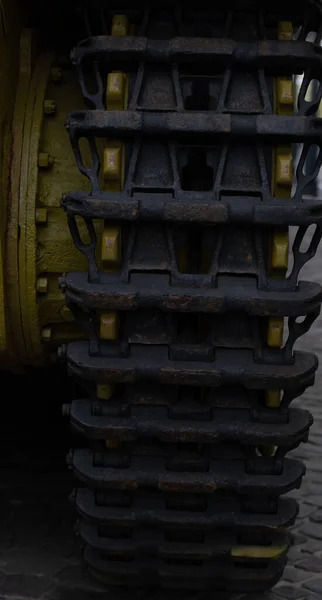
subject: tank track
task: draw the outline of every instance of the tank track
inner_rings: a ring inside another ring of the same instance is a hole
[[[312,419],[307,411],[289,406],[313,382],[318,359],[312,354],[292,350],[297,339],[306,332],[320,312],[321,286],[297,280],[302,266],[314,256],[321,237],[322,203],[302,197],[320,168],[322,121],[315,117],[322,94],[321,84],[316,97],[305,100],[311,79],[321,79],[321,14],[319,2],[265,3],[225,1],[225,9],[172,8],[170,3],[159,10],[101,11],[103,29],[89,29],[89,36],[71,52],[87,109],[69,114],[67,127],[79,170],[90,180],[89,192],[70,192],[62,199],[75,245],[88,258],[89,272],[64,274],[60,282],[67,304],[86,334],[84,340],[68,344],[66,357],[69,373],[77,378],[85,393],[71,405],[72,429],[84,436],[86,446],[69,453],[68,461],[81,484],[75,494],[86,565],[95,576],[110,584],[253,592],[271,588],[282,575],[290,540],[285,528],[295,521],[297,502],[282,496],[300,485],[305,466],[286,454],[307,438]],[[292,181],[290,143],[301,143],[295,190],[290,199]],[[292,75],[304,72],[297,112],[293,115]],[[299,227],[292,248],[293,264],[286,276],[288,226]],[[305,171],[305,162],[312,143],[320,148],[312,174]],[[316,229],[305,251],[302,245],[311,224]],[[80,140],[87,139],[91,161],[83,155]],[[79,222],[85,223],[89,239],[81,237]],[[283,318],[288,326],[288,338],[283,346]],[[315,31],[315,44],[305,42],[310,31]]]

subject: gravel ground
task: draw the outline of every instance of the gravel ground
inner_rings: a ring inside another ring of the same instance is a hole
[[[75,519],[74,509],[65,501],[73,485],[69,472],[64,465],[64,454],[67,448],[67,428],[62,434],[58,419],[55,429],[55,416],[46,411],[48,391],[47,382],[45,378],[38,385],[36,414],[38,433],[42,432],[41,440],[37,439],[23,409],[27,401],[10,382],[4,389],[13,396],[8,404],[14,417],[13,431],[19,436],[19,450],[14,452],[5,434],[1,444],[0,463],[2,475],[0,482],[0,599],[43,600],[91,600],[97,598],[124,600],[138,598],[161,599],[161,594],[153,590],[147,592],[114,590],[105,591],[82,572],[78,538],[71,535]],[[317,375],[315,387],[308,390],[297,403],[307,408],[314,414],[315,420],[308,443],[300,447],[294,454],[304,460],[307,466],[307,473],[301,489],[295,493],[301,504],[299,517],[294,528],[294,545],[289,554],[289,561],[283,580],[270,594],[262,595],[260,600],[322,600],[322,408],[320,402],[320,391],[322,387],[322,368]],[[312,331],[301,340],[299,346],[321,355],[322,339],[322,319],[314,324]],[[322,282],[322,247],[318,256],[303,269],[302,278]],[[64,394],[58,380],[50,394]],[[23,441],[28,438],[34,440],[33,447]],[[259,597],[249,595],[243,599],[254,600]],[[57,442],[62,448],[57,457]],[[188,593],[184,593],[181,598],[187,598]],[[3,422],[7,419],[2,412]],[[166,592],[167,600],[171,594]],[[176,592],[175,597],[182,596]]]

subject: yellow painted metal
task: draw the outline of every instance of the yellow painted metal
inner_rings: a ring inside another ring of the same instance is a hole
[[[97,387],[97,395],[99,399],[108,400],[111,398],[114,393],[115,389],[115,386],[111,384],[98,384]]]
[[[266,396],[266,405],[271,408],[274,408],[279,406],[280,404],[280,400],[281,394],[280,390],[268,390]]]
[[[49,168],[53,165],[55,161],[54,157],[47,152],[40,152],[38,156],[38,167],[43,168]]]
[[[283,342],[283,330],[280,325],[280,319],[278,318],[271,318],[268,330],[268,334],[267,341],[269,346],[272,347],[279,348],[282,346]]]
[[[121,72],[111,72],[108,76],[107,82],[106,105],[107,110],[124,110],[127,104],[128,88],[128,79],[127,75]]]
[[[37,269],[36,264],[37,256],[35,212],[35,206],[37,194],[39,149],[43,114],[43,101],[47,84],[47,76],[54,57],[49,54],[40,57],[36,64],[29,87],[23,133],[23,142],[20,169],[19,208],[19,231],[18,254],[19,284],[21,315],[25,348],[27,356],[27,364],[32,364],[34,359],[42,361],[44,353],[39,336],[37,296]]]
[[[112,26],[111,35],[114,36],[124,36],[129,35],[130,31],[130,25],[128,20],[126,16],[121,14],[122,15],[114,15],[112,22]]]
[[[4,92],[0,96],[0,191],[1,195],[0,208],[0,354],[2,367],[16,370],[15,360],[15,351],[8,311],[10,304],[8,297],[8,274],[6,252],[6,241],[10,235],[7,229],[7,225],[11,212],[11,201],[9,185],[11,165],[13,160],[12,153],[12,146],[14,134],[13,115],[19,75],[19,42],[21,28],[19,6],[18,0],[2,0],[0,16],[0,52],[2,57],[1,64],[1,85]],[[20,71],[29,69],[24,53],[22,51],[20,59]],[[15,275],[15,269],[13,269],[13,278]],[[19,302],[14,299],[19,308]],[[15,243],[12,237],[11,242]]]
[[[291,145],[285,145],[283,146],[277,146],[273,154],[273,167],[272,190],[275,197],[283,198],[291,196],[293,172],[292,150]],[[285,278],[288,267],[289,243],[289,237],[288,228],[276,228],[272,231],[271,240],[270,263],[270,276],[274,278]],[[275,103],[275,112],[280,115],[292,116],[294,109],[294,86],[292,76],[282,76],[275,79],[275,91],[274,95]],[[281,347],[283,343],[284,323],[284,319],[275,317],[268,320],[267,342],[270,347]],[[279,23],[278,28],[278,39],[283,40],[293,40],[293,26],[291,22],[284,21]],[[269,390],[266,395],[266,405],[272,407],[278,407],[280,403],[280,399],[281,395],[279,390]]]
[[[47,277],[39,277],[37,281],[37,292],[40,293],[47,293],[48,291],[48,281]]]
[[[283,230],[276,229],[273,234],[272,238],[271,259],[271,277],[279,278],[286,274],[288,262],[288,234]]]
[[[276,85],[277,90],[276,91],[277,99],[279,106],[279,110],[281,114],[285,111],[286,116],[289,109],[293,110],[294,102],[294,85],[292,77],[288,79],[282,78],[277,78]]]
[[[119,331],[119,318],[117,312],[106,312],[100,315],[100,338],[104,340],[113,340],[117,339]]]
[[[48,221],[48,210],[45,208],[37,208],[36,211],[36,224],[41,225],[39,224],[43,224],[46,225]]]
[[[293,38],[294,31],[293,30],[293,25],[291,21],[280,21],[278,24],[278,39],[282,41],[282,40],[287,41],[291,41]]]
[[[119,268],[121,260],[121,236],[119,228],[113,227],[114,226],[109,227],[106,225],[102,233],[101,259],[105,267],[106,271],[112,271]]]
[[[119,146],[115,147],[111,146],[107,146],[104,151],[103,172],[104,179],[106,184],[106,189],[109,191],[119,191],[123,188],[124,178],[124,164],[123,153],[124,151],[123,144],[119,143]]]
[[[89,184],[78,171],[65,127],[66,116],[72,109],[84,107],[82,97],[72,72],[66,71],[62,79],[61,68],[54,65],[55,55],[38,53],[32,30],[24,30],[21,35],[20,50],[20,70],[12,125],[13,139],[11,147],[12,156],[9,188],[10,208],[7,221],[5,276],[7,292],[7,321],[11,328],[11,339],[12,350],[5,349],[19,364],[36,366],[44,364],[50,354],[59,344],[82,337],[65,302],[64,296],[58,288],[58,278],[64,272],[87,269],[85,258],[74,246],[64,212],[60,206],[62,195],[70,189],[89,190]],[[85,238],[87,233],[85,223],[79,225],[81,238]],[[103,224],[96,221],[95,226],[98,233],[102,232]]]
[[[280,546],[237,546],[231,550],[231,556],[238,558],[270,559],[277,560],[281,556],[287,551],[287,545]]]

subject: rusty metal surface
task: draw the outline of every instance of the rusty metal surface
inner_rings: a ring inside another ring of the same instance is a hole
[[[165,346],[149,348],[149,361],[145,362],[146,352],[137,344],[132,344],[130,356],[123,355],[122,348],[119,352],[117,347],[105,353],[102,347],[98,354],[97,349],[89,356],[89,342],[75,342],[68,345],[68,365],[69,373],[82,378],[100,383],[116,382],[121,383],[133,383],[138,381],[151,379],[164,384],[206,386],[216,387],[222,385],[242,385],[249,389],[261,390],[278,389],[291,390],[313,384],[314,373],[317,367],[317,359],[309,353],[295,352],[291,363],[282,364],[277,360],[274,368],[263,360],[254,362],[252,353],[246,350],[237,354],[234,350],[218,350],[215,355],[211,344],[202,347],[198,346],[182,347],[174,345],[169,349]]]
[[[276,115],[233,115],[210,113],[210,114],[190,112],[188,111],[183,114],[177,113],[152,111],[141,114],[135,111],[113,111],[97,110],[91,115],[89,111],[72,112],[69,116],[66,126],[70,133],[73,146],[76,147],[77,140],[85,136],[109,137],[138,135],[167,137],[184,142],[184,138],[195,136],[203,139],[204,143],[209,143],[209,140],[220,136],[222,144],[226,142],[226,136],[239,139],[239,143],[243,143],[243,137],[254,136],[260,141],[265,138],[276,143],[283,141],[292,143],[308,141],[312,143],[320,141],[322,129],[322,119],[316,117],[304,116],[293,117]]]
[[[226,278],[218,282],[217,287],[211,287],[210,277],[194,277],[190,284],[199,284],[201,287],[185,286],[183,294],[171,284],[171,278],[167,275],[158,275],[147,273],[142,277],[132,276],[130,282],[122,281],[121,277],[114,274],[100,274],[100,287],[88,281],[87,273],[71,273],[60,279],[61,286],[65,291],[67,299],[71,303],[76,300],[89,310],[136,310],[147,306],[168,311],[192,312],[204,312],[208,314],[218,314],[230,311],[235,312],[245,311],[248,315],[269,316],[291,316],[304,315],[318,309],[321,303],[322,289],[318,284],[307,282],[300,282],[294,298],[294,292],[286,289],[281,292],[282,285],[278,285],[276,290],[259,289],[256,280],[244,278],[239,284]],[[206,288],[208,278],[209,284]],[[204,287],[200,289],[204,282]]]
[[[196,422],[193,432],[184,412],[182,415],[173,408],[166,405],[162,406],[149,407],[145,406],[143,396],[141,406],[125,406],[120,403],[118,407],[119,414],[111,410],[102,403],[85,400],[77,400],[72,403],[70,418],[73,428],[80,433],[90,438],[107,439],[118,437],[124,441],[130,441],[144,437],[152,437],[169,441],[173,440],[197,442],[220,442],[226,440],[239,440],[245,443],[259,445],[292,446],[303,440],[307,434],[312,423],[312,418],[307,411],[292,409],[286,414],[284,422],[278,423],[270,423],[269,410],[263,417],[260,430],[257,422],[252,421],[252,413],[246,410],[235,410],[231,416],[224,410],[210,408],[203,416],[209,420]],[[265,416],[268,422],[264,423]]]
[[[65,195],[62,200],[62,205],[71,219],[77,214],[85,219],[94,218],[119,219],[129,221],[143,220],[148,221],[158,220],[163,221],[185,223],[189,222],[215,224],[229,222],[269,225],[300,225],[304,227],[321,221],[322,204],[320,199],[307,200],[293,197],[294,205],[290,205],[288,198],[275,198],[268,195],[270,206],[261,203],[261,196],[243,196],[244,203],[239,203],[237,198],[228,194],[222,195],[219,203],[214,203],[215,192],[194,193],[193,197],[187,192],[181,190],[165,192],[149,190],[148,194],[137,192],[122,192],[110,192],[107,198],[105,194],[97,194],[90,196],[80,192],[74,192]]]
[[[122,38],[111,36],[97,36],[81,42],[71,56],[73,64],[77,67],[81,66],[85,57],[97,58],[102,57],[117,66],[123,60],[140,62],[165,63],[209,61],[212,65],[218,62],[220,66],[266,67],[270,67],[276,70],[277,74],[287,67],[292,74],[298,67],[300,72],[308,66],[321,66],[321,49],[317,46],[309,45],[302,41],[294,47],[292,41],[265,40],[246,42],[222,38],[212,39],[184,37],[174,37],[170,40],[149,39],[137,36]]]

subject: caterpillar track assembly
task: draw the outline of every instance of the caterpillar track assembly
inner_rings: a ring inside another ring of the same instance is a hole
[[[322,95],[321,4],[318,0],[284,1],[230,0],[214,9],[191,2],[162,4],[160,9],[137,4],[131,10],[102,1],[55,5],[46,19],[35,3],[30,28],[16,34],[15,47],[19,47],[12,98],[7,101],[6,116],[16,101],[4,142],[9,151],[3,167],[5,224],[2,234],[2,310],[1,354],[5,367],[42,366],[57,357],[77,383],[79,393],[64,410],[84,444],[69,453],[67,462],[79,482],[73,497],[78,514],[85,563],[90,573],[106,584],[236,592],[260,592],[272,588],[282,575],[291,538],[286,530],[296,519],[298,504],[286,493],[300,486],[305,468],[288,453],[307,440],[312,417],[304,408],[292,408],[292,402],[314,383],[317,358],[293,347],[319,316],[322,293],[320,285],[299,280],[301,268],[315,255],[322,233],[322,201],[305,195],[307,187],[317,178],[322,162],[322,120],[317,116]],[[317,147],[316,161],[309,169],[308,154]],[[14,27],[7,2],[7,28]],[[3,33],[7,51],[13,38]],[[297,232],[290,246],[289,227]],[[298,94],[294,83],[302,75]]]

